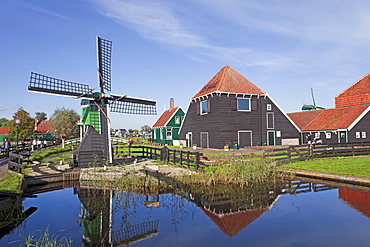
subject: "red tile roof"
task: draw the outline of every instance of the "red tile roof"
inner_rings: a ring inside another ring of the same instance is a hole
[[[8,135],[10,128],[11,127],[0,127],[0,135]]]
[[[165,125],[171,118],[176,112],[179,107],[177,107],[164,111],[154,124],[152,127],[160,127],[165,126]]]
[[[51,127],[51,122],[49,121],[40,121],[42,122],[38,122],[37,126],[35,128],[36,133],[48,133],[50,131]]]
[[[341,93],[336,96],[335,99],[335,106],[338,107],[352,106],[354,105],[369,104],[370,102],[370,73],[369,73],[361,79],[353,84]]]
[[[320,114],[321,114],[323,110],[315,110],[313,111],[305,111],[301,112],[289,113],[287,114],[291,119],[298,127],[298,128],[302,130],[312,121]]]
[[[192,99],[199,97],[215,92],[233,93],[248,94],[256,94],[263,95],[266,93],[263,91],[244,77],[232,68],[230,66],[226,66],[219,70],[216,74]]]
[[[218,214],[208,210],[204,208],[201,208],[204,213],[227,235],[230,237],[234,236],[241,230],[246,227],[251,223],[261,216],[264,212],[268,211],[268,208],[262,209],[257,209],[245,211],[238,212],[227,214],[220,216]]]
[[[360,106],[355,106],[339,108],[335,108],[322,110],[316,110],[314,114],[312,111],[308,111],[288,114],[288,115],[299,127],[303,131],[331,130],[344,129],[348,128],[370,105],[362,105]]]
[[[339,198],[349,205],[353,208],[360,212],[367,217],[370,218],[370,194],[369,192],[354,190],[349,189],[345,188],[338,188],[339,192]]]

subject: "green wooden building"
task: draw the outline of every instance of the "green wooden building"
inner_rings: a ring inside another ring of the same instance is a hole
[[[170,102],[170,110],[165,110],[157,120],[152,127],[152,141],[157,143],[177,146],[180,145],[179,136],[179,130],[183,120],[185,113],[181,106],[177,107],[174,107],[174,101],[171,97]]]

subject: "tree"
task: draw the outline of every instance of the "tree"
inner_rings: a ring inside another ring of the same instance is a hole
[[[151,127],[147,125],[145,125],[141,127],[141,131],[151,131]]]
[[[39,121],[47,120],[46,114],[47,116],[47,114],[43,112],[36,112],[36,117],[35,118]]]
[[[79,135],[79,129],[77,123],[79,117],[80,117],[75,110],[71,109],[67,109],[63,107],[63,108],[59,109],[57,108],[54,112],[50,119],[51,123],[52,130],[55,134],[61,138],[63,146],[64,148],[64,144],[65,140],[78,137]]]
[[[21,107],[13,116],[13,120],[8,121],[10,129],[8,136],[10,140],[16,140],[17,134],[17,126],[18,124],[18,140],[23,140],[23,141],[28,137],[32,135],[34,130],[34,119],[30,117],[30,114]],[[16,118],[20,118],[20,123],[16,124],[15,120]]]
[[[7,120],[9,119],[4,118],[0,118],[0,126],[5,127],[7,127],[3,125],[10,120]]]

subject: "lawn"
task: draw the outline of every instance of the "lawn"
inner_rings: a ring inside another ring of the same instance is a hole
[[[367,157],[335,158],[318,159],[306,161],[293,162],[282,166],[288,168],[308,170],[313,171],[325,172],[339,174],[358,176],[366,177],[370,177],[370,156]]]

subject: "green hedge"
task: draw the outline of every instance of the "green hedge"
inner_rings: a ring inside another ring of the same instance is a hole
[[[72,151],[72,147],[70,146],[63,148],[61,147],[57,147],[44,150],[34,153],[30,156],[30,160],[35,161],[40,161],[49,155],[58,153]]]

